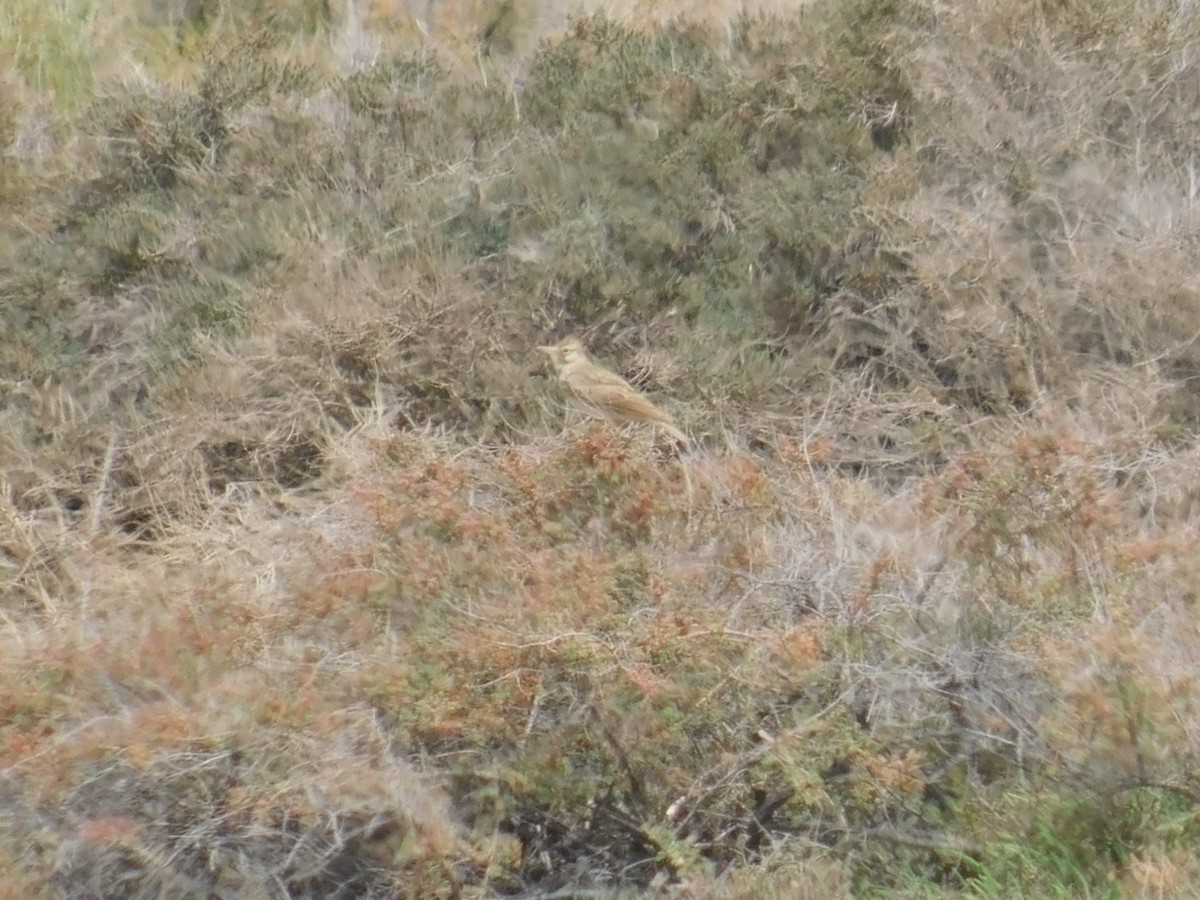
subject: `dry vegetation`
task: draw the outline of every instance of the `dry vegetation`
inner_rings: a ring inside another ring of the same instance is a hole
[[[563,8],[532,4],[371,4],[9,0],[0,18],[0,897],[497,897],[1200,897],[1200,550],[1200,293],[1195,135],[1200,131],[1200,9],[1156,0],[832,0],[740,16],[714,3],[694,23],[651,21],[635,3],[567,23]],[[576,418],[533,349],[571,332],[670,408],[699,446],[677,459],[638,429],[616,430]]]

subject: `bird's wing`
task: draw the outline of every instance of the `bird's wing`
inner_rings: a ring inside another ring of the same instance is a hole
[[[641,394],[622,377],[597,365],[591,365],[585,369],[562,373],[561,377],[571,391],[584,405],[589,406],[607,418],[632,420],[656,424],[674,439],[685,446],[690,446],[690,440],[675,423],[672,417]]]
[[[607,385],[590,385],[587,400],[598,407],[610,409],[614,415],[632,420],[656,423],[678,440],[688,443],[688,439],[678,427],[671,416],[640,394],[625,385],[620,387]]]

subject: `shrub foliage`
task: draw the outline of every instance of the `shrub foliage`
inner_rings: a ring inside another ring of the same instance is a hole
[[[584,16],[533,41],[541,12],[519,2],[426,26],[420,50],[379,4],[39,4],[17,0],[0,11],[0,262],[0,748],[0,863],[12,888],[40,896],[613,896],[674,890],[690,896],[1183,896],[1197,880],[1196,401],[1197,339],[1193,198],[1200,22],[1192,10],[1138,2],[818,2],[783,17],[743,14],[720,27]],[[569,333],[666,405],[698,440],[695,452],[671,456],[647,433],[581,421],[539,363],[535,348]]]

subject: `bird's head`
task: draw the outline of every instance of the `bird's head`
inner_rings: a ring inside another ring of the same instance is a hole
[[[546,354],[550,359],[556,370],[561,370],[575,361],[586,361],[587,356],[582,343],[577,337],[568,337],[553,346],[539,346],[538,350]]]

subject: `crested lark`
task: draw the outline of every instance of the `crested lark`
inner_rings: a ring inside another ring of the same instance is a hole
[[[548,355],[560,380],[565,383],[571,394],[587,408],[612,422],[640,422],[653,424],[686,448],[690,446],[689,439],[668,414],[656,406],[619,375],[600,366],[589,358],[580,340],[574,337],[568,337],[555,346],[539,346],[539,350]]]

